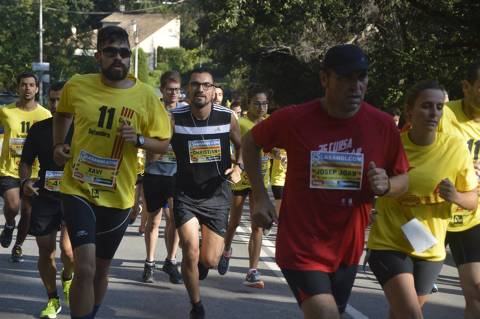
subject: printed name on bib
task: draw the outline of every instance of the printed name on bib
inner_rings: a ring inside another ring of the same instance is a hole
[[[21,156],[22,154],[23,148],[26,138],[10,138],[9,141],[9,147],[12,155],[15,156]]]
[[[310,188],[342,190],[361,190],[363,172],[364,156],[362,153],[345,153],[333,152],[311,151],[310,166]]]
[[[87,183],[112,188],[115,186],[115,181],[118,169],[119,163],[118,159],[100,157],[83,150],[81,150],[80,154],[75,164],[73,171],[73,176],[74,178]]]
[[[207,140],[198,140],[188,141],[189,155],[190,159],[190,163],[201,163],[216,162],[221,161],[221,144],[220,139],[209,139]]]
[[[48,169],[45,173],[45,179],[44,188],[47,190],[54,192],[59,192],[62,178],[63,176],[63,171],[48,171]]]

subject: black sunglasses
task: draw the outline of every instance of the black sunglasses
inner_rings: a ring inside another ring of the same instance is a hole
[[[101,50],[101,51],[104,55],[111,58],[115,57],[119,54],[121,58],[127,58],[131,56],[131,50],[127,48],[107,47],[106,47]]]

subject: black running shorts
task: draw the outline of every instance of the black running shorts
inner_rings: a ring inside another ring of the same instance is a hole
[[[28,233],[33,236],[44,236],[60,229],[62,218],[61,202],[59,197],[49,196],[41,194],[30,198],[30,202],[32,207],[30,225]]]
[[[176,228],[179,228],[188,221],[193,218],[197,218],[200,224],[204,225],[219,235],[223,237],[226,231],[228,224],[228,220],[231,202],[231,188],[227,182],[222,182],[222,184],[218,187],[210,198],[199,199],[191,197],[177,189],[174,198],[173,210]]]
[[[129,216],[131,209],[119,209],[93,205],[83,198],[78,196],[61,194],[62,208],[64,214],[64,218],[73,248],[86,244],[95,244],[96,248],[96,257],[104,259],[112,259],[123,237],[128,225]]]
[[[274,199],[277,200],[281,200],[283,197],[283,193],[284,187],[282,186],[276,186],[272,185],[271,187]]]
[[[173,196],[175,185],[175,180],[174,176],[169,176],[150,174],[146,173],[143,178],[143,188],[146,204],[147,212],[152,213],[156,212],[161,208],[165,207],[167,200]]]
[[[340,266],[338,270],[332,273],[318,271],[281,269],[300,307],[303,302],[309,298],[319,294],[332,294],[336,302],[339,312],[344,313],[351,293],[357,270],[357,265],[351,266]]]
[[[0,196],[4,197],[3,196],[3,194],[7,191],[13,188],[20,188],[20,179],[9,176],[0,176]]]
[[[480,224],[469,229],[459,232],[447,232],[446,241],[450,248],[452,255],[457,267],[463,264],[475,262],[480,262],[480,251],[479,246],[480,240]]]
[[[232,194],[235,196],[238,196],[245,197],[250,194],[251,190],[251,188],[243,188],[245,189],[237,190],[232,190]]]
[[[430,294],[434,283],[440,272],[444,261],[429,261],[413,257],[401,252],[384,250],[371,250],[369,259],[368,260],[369,265],[382,287],[391,279],[396,276],[403,273],[409,273],[413,275],[417,295],[421,296]]]

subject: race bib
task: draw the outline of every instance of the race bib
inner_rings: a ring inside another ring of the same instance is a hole
[[[12,156],[21,156],[23,148],[26,138],[10,138],[9,141],[9,146]]]
[[[216,162],[221,161],[221,144],[220,139],[210,139],[208,140],[198,140],[188,141],[189,155],[190,159],[190,163],[201,163]]]
[[[333,152],[311,151],[310,166],[310,188],[323,189],[346,190],[361,190],[363,171],[364,155],[360,153],[347,153]]]
[[[161,155],[158,161],[162,162],[163,163],[176,163],[176,156],[172,148],[171,144],[169,144],[167,151],[165,154],[161,154]]]
[[[73,171],[73,177],[78,180],[92,184],[112,188],[115,186],[115,181],[118,169],[119,163],[118,159],[100,157],[83,150],[81,150],[80,154],[76,161]]]
[[[63,171],[48,171],[48,169],[45,173],[45,179],[44,188],[50,191],[55,192],[59,192],[62,178],[63,176]]]
[[[263,155],[261,158],[261,172],[262,176],[264,176],[266,175],[269,168],[270,157],[267,155]]]

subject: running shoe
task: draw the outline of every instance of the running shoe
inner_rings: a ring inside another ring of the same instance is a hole
[[[164,266],[163,264],[162,270],[169,275],[169,279],[171,283],[176,284],[182,284],[183,280],[182,276],[178,270],[177,265],[172,263],[170,260],[165,259]]]
[[[40,318],[42,319],[46,318],[51,319],[57,318],[57,315],[61,310],[62,309],[58,298],[50,298],[46,306],[42,311],[40,314]]]
[[[73,272],[71,279],[67,280],[65,280],[63,275],[64,269],[62,269],[60,276],[63,289],[64,297],[64,301],[67,306],[69,306],[69,298],[70,290],[73,278]]]
[[[150,264],[145,263],[144,268],[143,276],[142,277],[142,281],[146,283],[154,283],[154,278],[153,276],[154,272],[155,264],[150,265]]]
[[[23,252],[21,246],[17,245],[15,245],[12,250],[11,255],[11,261],[15,263],[19,263],[24,261],[23,256]]]
[[[229,248],[231,249],[227,252],[228,251],[224,251],[220,258],[217,268],[218,272],[220,275],[224,275],[228,272],[229,266],[229,261],[231,257],[232,253],[232,248]]]
[[[10,245],[12,240],[14,228],[15,228],[15,225],[11,226],[5,224],[4,228],[1,233],[0,236],[0,245],[4,248],[8,248]]]
[[[201,302],[198,303],[192,306],[192,308],[190,312],[190,319],[204,319],[205,317],[205,311],[203,306]]]
[[[252,269],[250,270],[249,270],[243,283],[246,287],[262,289],[264,288],[264,283],[260,278],[260,271],[259,273],[256,269]]]
[[[198,268],[199,276],[199,280],[203,280],[208,276],[209,268],[208,268],[200,262],[198,262]]]

